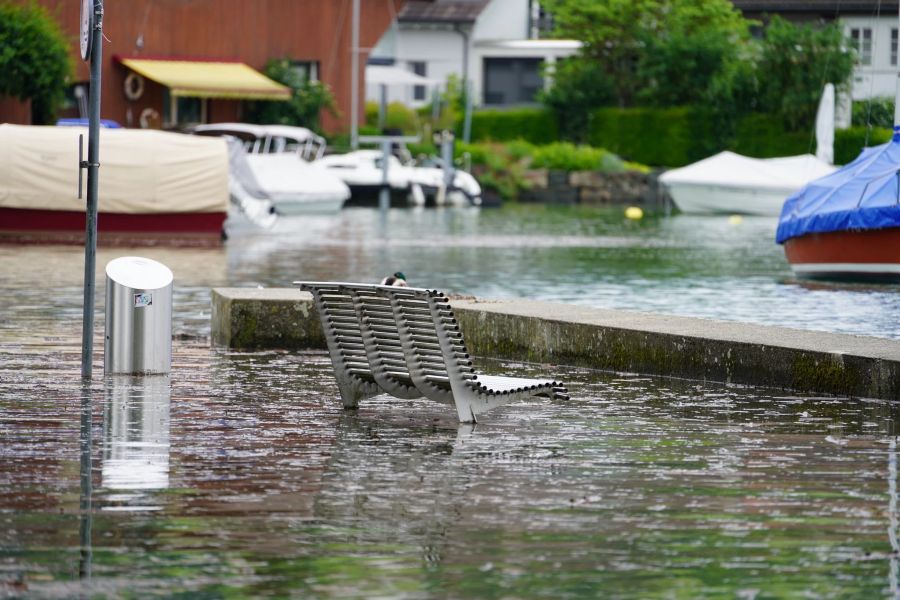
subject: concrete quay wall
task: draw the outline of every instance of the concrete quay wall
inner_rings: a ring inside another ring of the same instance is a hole
[[[585,367],[598,369],[771,387],[794,391],[893,400],[900,400],[900,342],[885,339],[789,329],[778,327],[521,300],[481,300],[468,298],[450,299],[470,353],[476,356]],[[238,349],[325,349],[325,341],[310,294],[292,289],[215,288],[212,292],[212,344]]]

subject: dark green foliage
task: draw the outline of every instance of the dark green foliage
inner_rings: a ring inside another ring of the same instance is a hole
[[[589,140],[592,146],[604,147],[628,160],[651,165],[680,166],[707,156],[721,146],[716,137],[711,113],[703,109],[681,108],[639,108],[629,109],[605,108],[594,111]]]
[[[676,106],[703,103],[713,99],[721,89],[729,87],[728,83],[717,80],[731,76],[734,69],[731,65],[737,61],[737,46],[727,33],[715,30],[702,30],[690,35],[675,33],[667,36],[653,37],[647,40],[646,51],[642,56],[639,65],[639,77],[643,84],[637,95],[640,104],[648,106]]]
[[[814,28],[808,25],[796,25],[776,16],[772,18],[766,30],[758,65],[759,111],[781,116],[785,126],[792,132],[812,128],[824,84],[830,82],[835,84],[838,89],[845,88],[853,69],[854,53],[846,48],[842,31],[839,25],[833,24]]]
[[[852,127],[844,130],[837,130],[835,133],[834,152],[835,164],[845,164],[855,159],[864,148],[874,146],[885,143],[891,139],[892,130],[878,127],[869,129],[865,127]]]
[[[699,160],[722,150],[729,149],[742,154],[761,158],[811,153],[815,151],[815,141],[810,132],[788,132],[779,118],[764,114],[749,114],[738,120],[733,133],[728,134],[714,127],[709,111],[697,108],[652,109],[648,108],[625,109],[606,108],[595,111],[590,132],[591,145],[604,147],[628,160],[656,166],[677,167]],[[835,164],[844,164],[854,159],[865,145],[872,146],[883,143],[890,139],[891,129],[871,128],[866,145],[866,127],[855,127],[848,129],[835,131]]]
[[[855,126],[866,127],[864,126],[881,127],[892,129],[894,124],[894,98],[887,97],[883,98],[875,98],[854,102],[852,106],[852,124]]]
[[[288,101],[254,101],[248,103],[245,118],[247,122],[263,124],[277,124],[301,126],[317,131],[321,131],[321,110],[327,110],[332,114],[337,115],[333,95],[325,83],[308,81],[297,69],[293,68],[291,61],[287,58],[270,60],[264,70],[266,76],[291,88],[293,97]]]
[[[593,69],[601,69],[615,93],[615,105],[626,107],[649,102],[657,106],[674,100],[678,103],[702,101],[707,97],[712,83],[737,56],[738,43],[747,37],[748,24],[728,0],[578,0],[546,0],[543,4],[553,13],[557,36],[581,40],[584,44],[578,60],[593,64]],[[658,94],[663,94],[665,99],[657,100]]]
[[[810,153],[815,153],[815,141],[812,131],[786,131],[784,125],[781,120],[768,114],[754,113],[741,118],[736,124],[735,135],[732,141],[725,147],[738,153],[759,158],[765,158],[796,155]]]
[[[19,6],[3,1],[0,5],[0,96],[11,96],[23,101],[31,100],[32,121],[37,124],[47,124],[55,121],[56,112],[63,102],[72,67],[67,48],[67,41],[56,23],[43,8],[36,5]]]
[[[616,100],[616,93],[612,82],[598,61],[590,59],[559,61],[552,75],[554,83],[549,90],[540,92],[539,99],[554,113],[559,124],[559,132],[564,139],[582,143],[586,141],[592,112],[596,107],[613,105]]]
[[[558,140],[559,136],[555,115],[546,109],[536,108],[528,108],[503,111],[479,111],[474,113],[472,117],[472,141],[506,141],[518,139],[522,139],[535,144],[547,144]]]
[[[846,89],[853,66],[853,52],[847,49],[840,27],[796,25],[774,16],[760,41],[748,36],[749,21],[745,20],[729,1],[719,0],[545,0],[557,23],[556,34],[585,42],[579,55],[568,60],[554,76],[554,89],[542,96],[542,100],[557,116],[563,137],[575,142],[602,143],[623,154],[651,164],[682,164],[686,158],[699,159],[734,142],[751,153],[768,155],[776,146],[771,142],[785,131],[798,133],[784,138],[786,148],[773,153],[783,155],[800,146],[805,153],[809,138],[824,83],[833,82],[839,90]],[[675,122],[669,122],[657,111],[603,112],[614,103],[621,107],[699,107],[675,114]],[[743,118],[753,113],[764,113],[779,124],[761,123],[736,131]],[[687,119],[700,130],[681,129]],[[669,150],[658,148],[661,134]]]

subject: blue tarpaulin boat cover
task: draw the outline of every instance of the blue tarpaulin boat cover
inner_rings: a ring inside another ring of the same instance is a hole
[[[776,242],[782,243],[791,238],[811,233],[821,233],[850,230],[867,230],[900,227],[900,127],[895,127],[893,138],[886,144],[866,149],[853,161],[831,174],[812,181],[787,199],[782,210],[776,234]]]

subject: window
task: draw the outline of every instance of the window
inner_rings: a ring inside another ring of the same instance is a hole
[[[898,63],[898,28],[892,28],[891,31],[890,56],[890,65],[895,67]]]
[[[197,124],[206,122],[207,112],[206,99],[194,97],[172,97],[168,89],[165,89],[164,95],[163,112],[163,120],[167,127],[174,128]]]
[[[858,53],[858,61],[860,65],[868,66],[872,64],[872,28],[852,28],[850,33],[852,42]]]
[[[407,63],[409,68],[414,74],[425,77],[427,73],[427,63],[423,61],[411,61]],[[416,101],[424,101],[427,97],[427,93],[426,86],[420,85],[413,86],[413,99]]]
[[[304,83],[315,82],[319,80],[318,75],[319,68],[318,61],[292,61],[291,66],[292,70],[297,74]]]
[[[535,103],[538,92],[544,87],[540,67],[543,61],[539,58],[484,58],[484,104],[489,105],[505,105]]]

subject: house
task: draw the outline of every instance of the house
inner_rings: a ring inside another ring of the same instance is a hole
[[[851,95],[853,100],[862,100],[878,97],[894,97],[897,85],[898,65],[898,2],[864,0],[791,0],[787,1],[765,0],[733,0],[733,4],[747,17],[764,22],[771,15],[778,15],[795,22],[839,22],[848,40],[857,48],[858,62],[853,75]]]
[[[288,97],[290,91],[259,74],[269,60],[285,58],[305,77],[327,83],[335,97],[338,116],[323,114],[323,125],[331,131],[348,129],[350,123],[352,46],[351,15],[353,0],[226,0],[182,2],[160,2],[156,0],[129,0],[125,2],[106,2],[103,23],[102,116],[130,127],[183,127],[194,123],[240,121],[246,100],[282,101]],[[70,92],[70,106],[62,116],[86,117],[89,68],[79,55],[80,0],[37,0],[59,23],[64,34],[71,40],[71,54],[77,68]],[[359,36],[360,63],[364,65],[369,49],[381,38],[396,13],[404,8],[404,0],[361,0]],[[0,98],[0,122],[31,122],[26,106]],[[12,0],[25,5],[33,0]]]
[[[502,107],[535,103],[537,92],[550,83],[544,67],[560,59],[575,54],[580,47],[580,42],[569,40],[545,40],[538,37],[548,27],[548,21],[536,0],[411,0],[398,12],[395,22],[385,33],[371,53],[369,64],[382,66],[390,65],[426,78],[426,85],[395,85],[386,90],[388,102],[398,101],[413,107],[421,107],[431,101],[430,85],[444,83],[452,75],[469,82],[475,105],[485,107]],[[378,85],[368,85],[367,99],[380,100]]]

